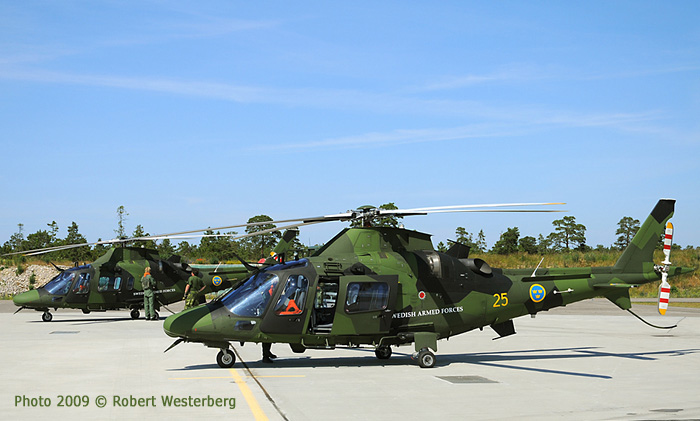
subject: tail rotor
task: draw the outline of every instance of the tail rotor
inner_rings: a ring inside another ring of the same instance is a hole
[[[673,233],[673,225],[671,222],[667,222],[665,231],[665,235],[663,245],[664,259],[660,268],[662,280],[659,290],[658,311],[660,315],[665,315],[668,307],[670,296],[670,285],[668,282],[668,274],[671,264],[670,259],[670,255]]]

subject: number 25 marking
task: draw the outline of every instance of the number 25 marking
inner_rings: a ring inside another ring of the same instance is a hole
[[[492,296],[496,297],[496,301],[493,306],[494,308],[503,306],[504,307],[508,305],[508,300],[507,293],[503,293],[499,294],[495,294]]]

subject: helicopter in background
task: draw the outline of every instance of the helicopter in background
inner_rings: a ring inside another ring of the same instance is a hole
[[[104,255],[91,263],[67,269],[59,269],[60,273],[42,287],[18,294],[13,297],[14,304],[20,308],[14,313],[26,308],[44,312],[41,319],[47,323],[53,319],[50,309],[66,308],[79,309],[85,314],[110,310],[130,309],[131,319],[138,319],[143,305],[143,292],[140,281],[146,267],[150,267],[152,275],[157,284],[155,305],[156,309],[182,300],[187,282],[193,270],[197,270],[206,287],[201,297],[206,293],[220,291],[230,288],[248,276],[257,267],[243,261],[241,265],[218,265],[190,264],[183,262],[180,256],[174,255],[167,259],[162,259],[156,250],[131,246],[111,247]],[[286,253],[297,233],[293,230],[288,230],[276,247],[271,257],[264,261],[260,266],[275,264],[280,257]],[[28,255],[34,255],[67,248],[65,245],[51,248],[22,252]],[[153,239],[153,236],[121,240],[121,242]],[[160,319],[157,311],[155,319]]]
[[[400,228],[372,227],[372,220],[379,217],[418,215],[445,212],[474,212],[476,205],[398,210],[386,210],[368,207],[341,214],[282,221],[301,225],[330,221],[362,221],[361,227],[344,229],[310,257],[258,269],[235,288],[209,303],[169,316],[164,323],[165,334],[177,339],[166,351],[183,342],[193,342],[220,349],[216,359],[219,366],[225,368],[233,366],[236,356],[231,350],[231,342],[288,343],[294,352],[301,353],[308,349],[333,349],[339,346],[373,346],[378,359],[389,359],[392,353],[391,347],[413,344],[419,365],[428,369],[436,364],[437,340],[489,326],[502,338],[516,333],[512,319],[595,297],[605,297],[622,309],[631,311],[629,288],[662,279],[665,285],[669,277],[691,272],[695,268],[673,267],[667,257],[661,265],[653,265],[653,252],[668,220],[673,214],[675,200],[662,199],[657,204],[630,244],[613,267],[510,269],[493,269],[483,260],[469,258],[469,247],[456,242],[445,254],[434,250],[429,234]],[[482,211],[520,211],[490,209]],[[489,207],[508,205],[483,205]]]

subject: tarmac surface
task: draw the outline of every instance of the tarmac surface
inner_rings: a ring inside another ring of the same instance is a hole
[[[338,349],[331,351],[312,350],[296,355],[285,344],[272,345],[278,358],[273,365],[260,363],[261,347],[255,344],[235,345],[238,360],[232,369],[219,368],[215,360],[217,351],[198,344],[182,344],[163,354],[173,341],[162,331],[162,322],[131,320],[128,311],[84,314],[70,310],[57,310],[52,322],[41,322],[41,313],[26,309],[16,314],[12,301],[0,301],[0,359],[3,363],[0,390],[0,413],[3,419],[183,419],[217,417],[239,420],[346,420],[369,419],[396,420],[434,419],[570,419],[603,420],[700,419],[700,309],[671,307],[665,317],[657,316],[655,306],[634,304],[633,311],[657,325],[680,324],[670,331],[651,328],[606,300],[594,299],[514,321],[518,334],[497,340],[490,327],[439,341],[436,367],[422,370],[410,357],[413,347],[396,347],[390,360],[378,360],[371,348]],[[179,311],[183,304],[168,307]]]

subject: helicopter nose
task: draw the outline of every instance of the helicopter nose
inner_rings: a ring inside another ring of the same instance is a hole
[[[191,338],[201,331],[206,330],[206,327],[211,326],[212,322],[209,309],[205,306],[201,306],[169,316],[164,322],[163,326],[165,333],[169,336],[174,337]]]
[[[41,299],[37,290],[30,290],[25,292],[18,294],[13,297],[13,301],[16,306],[25,306],[36,303]]]

